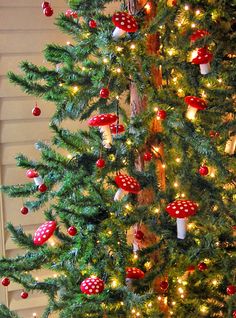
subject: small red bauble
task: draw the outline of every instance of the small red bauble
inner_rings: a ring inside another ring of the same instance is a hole
[[[215,138],[219,137],[220,133],[219,135],[219,132],[211,130],[209,133],[209,135],[211,138]]]
[[[28,293],[26,292],[22,292],[20,296],[21,296],[22,299],[24,299],[28,298]]]
[[[47,186],[44,184],[42,184],[38,186],[38,190],[43,193],[44,192],[48,191],[47,190]]]
[[[169,286],[167,281],[161,281],[160,284],[160,288],[164,291],[166,291],[167,290]]]
[[[206,263],[202,262],[198,264],[198,269],[201,271],[203,271],[207,269],[208,267]]]
[[[97,26],[97,24],[95,20],[90,20],[89,23],[89,27],[92,28],[96,28]]]
[[[108,98],[110,93],[108,88],[103,88],[101,89],[99,94],[101,98],[107,99]]]
[[[100,158],[100,160],[99,158],[96,162],[96,166],[99,168],[103,168],[105,165],[105,160]]]
[[[143,156],[144,161],[151,161],[152,159],[152,153],[148,152],[145,152]]]
[[[227,294],[230,295],[234,295],[236,292],[236,286],[234,285],[229,285],[226,290]]]
[[[20,211],[22,211],[20,212],[24,215],[28,214],[28,210],[29,211],[27,207],[23,206]]]
[[[67,231],[70,236],[75,236],[77,234],[77,230],[74,226],[70,226],[72,227],[69,227]]]
[[[201,166],[198,171],[200,172],[198,173],[202,176],[204,176],[208,175],[209,171],[208,167],[206,166]]]
[[[48,6],[44,8],[43,11],[44,15],[48,17],[52,16],[53,15],[53,11],[51,7],[49,6]]]
[[[41,112],[41,109],[36,105],[32,110],[33,117],[34,116],[40,116]]]
[[[143,240],[144,238],[144,234],[141,230],[137,230],[135,233],[135,235],[134,235],[137,240]]]
[[[4,287],[5,285],[5,287],[9,285],[10,283],[10,279],[6,277],[4,278],[3,278],[1,282]]]
[[[45,1],[42,3],[42,9],[45,9],[46,7],[50,7],[50,6],[49,2]]]
[[[236,310],[234,310],[233,313],[233,318],[236,318]]]
[[[161,109],[162,110],[157,111],[157,118],[163,120],[167,117],[167,115],[166,111]]]

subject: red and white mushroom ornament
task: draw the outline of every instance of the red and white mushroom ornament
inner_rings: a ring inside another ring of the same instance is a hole
[[[125,12],[118,12],[114,14],[112,18],[112,21],[116,28],[115,29],[112,35],[113,39],[117,40],[118,39],[127,32],[129,33],[133,33],[137,31],[138,27],[138,25],[135,18],[131,15]]]
[[[125,130],[125,129],[123,125],[121,124],[114,124],[110,125],[111,134],[113,135],[120,134],[126,131]]]
[[[108,149],[111,148],[112,142],[112,138],[110,129],[110,125],[114,123],[118,118],[117,115],[113,114],[99,114],[101,115],[92,116],[94,117],[90,118],[88,122],[89,126],[95,127],[99,127],[100,132],[102,133],[103,145],[104,147]]]
[[[115,181],[117,185],[119,188],[114,197],[114,201],[119,201],[128,193],[130,193],[137,194],[141,189],[140,185],[136,179],[130,176],[125,174],[120,173],[115,177]]]
[[[188,217],[196,214],[198,209],[198,205],[194,202],[190,200],[176,200],[166,206],[166,210],[171,217],[176,218],[177,222],[177,238],[181,239],[185,239],[186,236],[187,222]]]
[[[197,56],[194,58],[193,58],[191,62],[194,64],[198,64],[200,67],[200,73],[203,75],[205,75],[209,73],[210,71],[210,62],[211,62],[213,58],[213,54],[208,50],[205,48],[201,48],[197,50]]]
[[[57,225],[56,221],[47,221],[39,227],[36,231],[34,235],[34,240],[33,238],[34,244],[39,246],[45,244],[51,237],[56,229]]]
[[[99,294],[99,293],[103,292],[104,288],[104,281],[101,279],[97,277],[91,277],[86,279],[81,283],[80,288],[82,292],[83,293],[89,295],[95,294]]]
[[[185,103],[189,106],[188,107],[185,117],[191,120],[195,119],[195,116],[198,110],[204,110],[207,108],[207,104],[205,100],[202,99],[195,96],[186,96],[184,99]]]
[[[27,169],[26,175],[28,178],[33,179],[36,185],[39,186],[43,184],[44,183],[43,178],[39,175],[37,171],[33,169],[29,169],[28,171]]]
[[[192,33],[190,37],[190,41],[193,43],[198,40],[210,34],[207,30],[203,29],[198,29],[196,30]]]
[[[140,279],[144,278],[144,274],[145,275],[143,271],[137,268],[133,267],[127,267],[126,270],[126,279]]]

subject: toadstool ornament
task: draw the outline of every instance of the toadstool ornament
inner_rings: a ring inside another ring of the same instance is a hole
[[[110,125],[110,128],[111,134],[116,135],[116,134],[120,134],[126,131],[125,130],[125,129],[123,125],[121,124],[114,124]]]
[[[200,73],[203,75],[205,75],[209,73],[210,71],[210,62],[212,61],[213,55],[212,53],[205,48],[199,48],[197,52],[197,56],[194,58],[193,58],[191,62],[194,64],[198,64],[200,67]]]
[[[35,245],[42,245],[48,241],[48,240],[53,234],[57,226],[57,223],[54,221],[47,221],[39,227],[36,231],[34,235],[34,239],[33,240]]]
[[[123,174],[119,173],[115,178],[115,181],[117,185],[119,188],[114,197],[114,201],[120,201],[126,194],[130,192],[131,193],[137,194],[141,189],[140,185],[135,178],[132,177],[125,174]]]
[[[202,262],[197,265],[197,266],[200,271],[204,271],[208,269],[208,267],[206,263],[204,262]]]
[[[188,200],[176,200],[166,206],[166,210],[171,217],[176,218],[177,222],[177,238],[182,239],[186,238],[187,218],[192,215],[196,214],[197,210],[198,210],[198,206],[195,202]]]
[[[115,29],[112,35],[113,39],[117,40],[118,39],[127,32],[132,33],[136,32],[138,28],[138,26],[135,18],[131,15],[125,12],[118,12],[114,14],[112,18],[112,21],[116,28]]]
[[[33,179],[34,179],[34,181],[37,186],[41,186],[44,182],[42,177],[39,175],[37,171],[33,169],[29,169],[28,171],[27,169],[26,175],[28,178]]]
[[[188,107],[185,117],[191,120],[193,120],[194,119],[196,114],[198,110],[203,110],[207,108],[207,104],[205,100],[202,99],[195,96],[186,96],[184,99],[185,103],[189,106]]]
[[[233,318],[236,318],[236,310],[234,310],[233,313]]]
[[[112,142],[112,138],[110,129],[110,125],[114,123],[118,118],[115,114],[99,114],[101,115],[97,115],[89,119],[88,124],[93,127],[99,127],[101,134],[102,132],[103,146],[108,149],[111,148]]]
[[[199,29],[195,31],[191,34],[190,39],[190,41],[193,43],[198,40],[210,34],[207,30],[201,29]]]
[[[99,293],[103,292],[104,288],[104,281],[101,279],[97,277],[91,277],[86,279],[81,283],[80,288],[82,292],[83,293],[89,295],[95,294],[99,294]]]
[[[142,279],[144,276],[145,275],[143,271],[137,268],[133,267],[129,267],[127,268],[126,269],[126,279]]]

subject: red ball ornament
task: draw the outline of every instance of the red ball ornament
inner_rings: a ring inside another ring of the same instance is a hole
[[[27,207],[25,206],[23,206],[20,211],[22,211],[20,212],[24,215],[28,214],[29,211]]]
[[[152,153],[148,152],[145,152],[143,156],[144,161],[151,161],[152,159]]]
[[[95,20],[90,20],[89,23],[89,27],[92,28],[96,28],[97,26],[97,24]]]
[[[208,267],[206,263],[202,262],[198,264],[198,268],[200,271],[204,271],[204,270],[208,269]]]
[[[168,289],[169,285],[167,281],[162,281],[161,280],[160,285],[161,290],[166,291]]]
[[[42,184],[38,186],[38,190],[43,193],[44,192],[48,191],[47,190],[47,186],[44,184]]]
[[[234,285],[229,285],[226,290],[227,294],[230,295],[234,295],[236,292],[236,286]]]
[[[212,138],[218,138],[220,134],[219,133],[219,132],[211,130],[209,133],[209,136]]]
[[[53,9],[49,6],[48,6],[44,8],[43,11],[44,15],[48,17],[52,16],[53,14]]]
[[[50,6],[49,2],[45,1],[42,3],[42,9],[45,9],[46,7],[50,7]]]
[[[144,238],[144,234],[141,230],[137,230],[135,233],[134,237],[138,240],[143,240]]]
[[[103,88],[101,89],[99,94],[101,98],[106,99],[108,98],[110,93],[108,88]]]
[[[166,111],[161,109],[162,110],[157,111],[157,119],[161,119],[162,120],[166,119],[167,115]]]
[[[208,175],[209,171],[208,167],[206,166],[201,166],[198,171],[200,172],[198,173],[202,176],[204,176]]]
[[[86,279],[81,283],[80,288],[82,292],[83,293],[89,295],[101,293],[104,289],[104,281],[97,277],[91,277]]]
[[[72,227],[69,227],[67,231],[70,236],[75,236],[77,234],[77,230],[74,226],[70,226]]]
[[[101,158],[96,161],[96,166],[99,168],[104,168],[105,164],[105,160]]]
[[[40,116],[41,112],[41,110],[37,105],[37,103],[34,108],[33,107],[32,112],[33,116]]]
[[[26,292],[22,292],[20,296],[21,296],[22,299],[24,299],[28,298],[28,293]]]
[[[233,313],[233,318],[236,318],[236,310],[234,310]]]
[[[6,277],[4,278],[3,278],[1,282],[3,286],[7,287],[10,283],[10,279]]]

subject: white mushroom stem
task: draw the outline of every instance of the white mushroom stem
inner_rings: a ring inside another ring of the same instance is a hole
[[[205,75],[209,73],[210,71],[210,63],[206,63],[208,64],[200,64],[200,73],[203,75]]]
[[[116,193],[114,197],[114,201],[119,201],[128,193],[126,191],[120,188],[119,188]]]
[[[112,137],[109,125],[105,125],[107,126],[100,126],[99,129],[102,134],[103,146],[108,149],[112,148],[111,147],[112,141]]]
[[[188,105],[187,111],[185,116],[190,120],[194,120],[195,118],[195,116],[197,112],[197,108],[191,107],[193,106]]]
[[[185,239],[186,235],[187,225],[187,218],[178,218],[176,219],[177,223],[177,238],[180,239]]]
[[[44,182],[42,177],[40,176],[36,177],[34,179],[35,184],[38,186],[42,185]]]
[[[226,145],[225,149],[225,153],[227,153],[231,155],[233,155],[235,153],[236,147],[236,135],[232,136],[231,136],[227,142]]]
[[[119,39],[120,37],[126,33],[127,32],[123,30],[117,27],[116,27],[114,31],[113,30],[112,38],[115,40]]]
[[[132,285],[133,279],[129,278],[126,278],[126,284],[128,289],[131,290],[132,290],[133,286]]]

